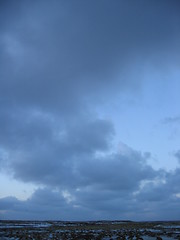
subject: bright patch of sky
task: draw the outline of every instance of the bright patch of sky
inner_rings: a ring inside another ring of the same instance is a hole
[[[116,146],[122,142],[133,148],[143,152],[151,152],[151,158],[147,161],[156,169],[163,168],[167,170],[174,169],[179,165],[177,160],[174,155],[179,148],[180,124],[178,121],[168,121],[167,119],[172,117],[176,119],[180,116],[180,112],[178,103],[180,103],[180,96],[179,92],[180,86],[180,70],[172,67],[165,75],[161,72],[159,72],[155,69],[148,70],[144,69],[144,74],[141,74],[143,84],[141,87],[141,91],[137,91],[136,94],[128,93],[123,97],[121,96],[118,101],[116,97],[114,102],[111,102],[110,106],[106,105],[103,109],[98,109],[99,116],[112,120],[115,125],[116,133],[116,141],[115,139]]]
[[[37,188],[38,187],[33,184],[27,183],[23,183],[22,181],[18,181],[11,177],[10,176],[9,174],[3,173],[1,171],[0,178],[0,198],[8,197],[9,196],[13,196],[19,199],[20,200],[25,200],[29,198],[34,192]]]

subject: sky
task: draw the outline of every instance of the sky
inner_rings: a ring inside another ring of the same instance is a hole
[[[14,1],[0,0],[0,7],[0,201],[0,219],[43,220],[122,220],[126,219],[138,221],[145,220],[180,220],[180,112],[179,108],[180,98],[180,2],[176,0],[74,0],[39,0],[35,1],[21,0]]]

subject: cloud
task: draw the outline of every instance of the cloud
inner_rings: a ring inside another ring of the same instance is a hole
[[[174,117],[168,117],[163,120],[163,123],[166,124],[179,124],[180,122],[180,117],[178,116]]]
[[[30,181],[54,184],[64,184],[69,177],[75,178],[76,173],[74,172],[78,161],[82,162],[87,158],[92,158],[98,152],[105,152],[109,150],[111,142],[109,142],[114,132],[112,124],[105,120],[85,121],[78,124],[78,123],[74,126],[67,126],[67,128],[60,129],[56,128],[48,132],[47,138],[36,130],[33,135],[24,133],[23,127],[19,133],[18,144],[13,147],[8,147],[8,167],[12,168],[15,177],[25,181]],[[34,125],[33,128],[29,131],[33,131]],[[40,125],[37,121],[36,124]],[[41,128],[44,128],[43,124]],[[26,141],[24,138],[26,136]]]
[[[50,4],[46,1],[38,1],[38,3],[23,2],[19,1],[19,3],[12,15],[8,14],[3,19],[10,24],[4,24],[4,28],[1,32],[1,41],[3,52],[1,63],[2,80],[1,81],[1,96],[3,103],[12,106],[25,107],[32,107],[49,111],[57,110],[63,113],[83,109],[86,98],[93,97],[98,98],[113,92],[117,89],[118,93],[126,88],[133,89],[138,83],[138,77],[129,79],[128,75],[129,70],[136,61],[146,54],[147,61],[155,61],[157,54],[163,58],[159,60],[168,59],[163,56],[162,52],[166,49],[168,57],[178,55],[179,49],[177,44],[179,37],[179,32],[175,29],[179,26],[178,3],[171,4],[166,1],[157,3],[153,2],[144,3],[141,1],[135,4],[131,1],[127,2],[123,1],[115,1],[111,4],[107,1],[102,2],[90,1],[85,4],[81,1],[67,3],[63,1],[59,3],[55,1]],[[120,73],[120,78],[115,77],[117,73]],[[7,3],[6,9],[12,8]]]
[[[158,172],[158,177],[152,181],[148,181],[140,188],[138,192],[132,192],[132,189],[111,189],[110,187],[105,189],[100,189],[92,187],[85,187],[81,189],[67,191],[65,192],[59,189],[52,190],[52,188],[45,188],[37,189],[29,199],[21,201],[13,197],[0,198],[0,211],[2,219],[27,219],[50,220],[84,220],[107,219],[157,220],[178,220],[179,214],[177,210],[179,207],[179,195],[175,194],[177,190],[172,179],[179,177],[179,169],[167,175],[165,172]],[[162,181],[162,176],[164,175],[166,181]]]
[[[178,151],[174,154],[175,156],[178,160],[180,163],[180,150]]]
[[[63,159],[69,162],[59,161],[54,158],[40,160],[43,158],[25,160],[23,164],[12,166],[16,173],[15,177],[19,178],[23,181],[37,182],[49,187],[35,191],[30,199],[23,201],[13,198],[5,198],[0,200],[1,211],[4,211],[3,218],[42,219],[70,219],[75,220],[124,218],[157,220],[165,216],[172,219],[178,217],[175,209],[178,205],[178,194],[180,190],[176,183],[179,181],[179,169],[168,173],[164,170],[155,170],[147,164],[145,155],[131,149],[126,146],[126,151],[119,153],[96,154],[96,148],[95,152],[91,153],[91,148],[88,149],[88,154],[85,152],[78,152],[76,147],[74,153],[68,155],[69,159],[64,157],[72,147],[68,148],[67,153],[63,153]],[[172,209],[172,213],[163,214],[161,205],[166,203],[166,209]],[[11,204],[12,208],[8,209],[8,204]],[[152,210],[154,215],[150,214]]]
[[[2,53],[0,57],[0,152],[1,168],[11,173],[15,179],[44,186],[46,188],[37,190],[29,200],[21,201],[13,197],[5,198],[0,200],[1,208],[5,212],[5,217],[14,218],[18,216],[22,218],[75,218],[81,212],[79,217],[84,219],[92,213],[92,217],[125,216],[135,216],[138,210],[143,213],[140,209],[146,199],[152,199],[153,195],[157,201],[160,196],[158,190],[153,184],[147,185],[147,189],[142,189],[137,203],[134,193],[139,191],[143,181],[155,181],[160,173],[147,164],[145,154],[127,147],[127,153],[119,152],[114,147],[115,127],[110,119],[99,119],[103,107],[121,98],[125,94],[130,97],[141,90],[143,69],[146,63],[164,71],[170,60],[174,67],[179,61],[179,26],[180,22],[178,1],[158,1],[139,1],[135,3],[131,1],[86,1],[77,1],[35,1],[19,1],[15,4],[8,1],[1,1],[0,16],[0,48]],[[164,189],[174,185],[178,179],[178,171],[169,174],[166,180],[169,184],[162,185]],[[178,193],[179,189],[173,188],[172,194]],[[7,210],[11,204],[11,211]],[[49,202],[54,203],[50,207]]]
[[[0,211],[3,211],[5,214],[1,217],[8,219],[29,219],[33,220],[37,219],[42,220],[46,218],[47,219],[60,219],[63,211],[63,217],[65,217],[65,213],[67,206],[66,202],[65,201],[61,195],[56,192],[51,191],[47,189],[38,189],[32,196],[32,197],[25,201],[21,201],[15,198],[11,198],[9,197],[1,199],[0,200]]]

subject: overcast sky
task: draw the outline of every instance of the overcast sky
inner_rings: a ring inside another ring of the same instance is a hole
[[[62,0],[16,1],[0,0],[0,219],[29,219],[86,220],[115,219],[144,220],[178,220],[180,215],[180,93],[180,2],[176,0]]]

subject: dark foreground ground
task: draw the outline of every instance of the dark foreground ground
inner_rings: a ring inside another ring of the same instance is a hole
[[[10,239],[13,240],[20,240],[27,239],[32,240],[41,239],[45,240],[50,239],[60,239],[64,240],[67,239],[88,240],[92,239],[101,240],[119,239],[126,240],[151,240],[155,239],[159,240],[164,239],[162,240],[180,239],[180,222],[142,222],[120,221],[106,221],[84,222],[74,222],[52,221],[0,221],[0,240]]]

